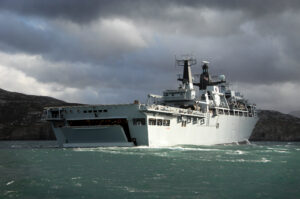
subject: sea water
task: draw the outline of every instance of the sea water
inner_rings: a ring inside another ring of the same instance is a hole
[[[265,198],[281,199],[286,198],[300,198],[300,143],[291,143],[259,142],[241,145],[193,146],[181,146],[166,148],[150,148],[146,147],[128,148],[115,147],[103,148],[84,148],[60,149],[52,142],[0,142],[0,198],[124,198],[207,198],[211,199],[218,198]]]

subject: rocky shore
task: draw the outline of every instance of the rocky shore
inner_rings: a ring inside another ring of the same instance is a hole
[[[66,102],[49,97],[27,95],[19,93],[11,92],[0,89],[0,140],[52,140],[56,139],[48,122],[41,121],[42,111],[44,107],[51,106],[74,105]],[[258,112],[260,118],[250,138],[253,141],[300,141],[300,118],[278,112],[276,111],[262,110]]]

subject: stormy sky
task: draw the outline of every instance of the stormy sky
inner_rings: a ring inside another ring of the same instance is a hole
[[[137,99],[144,102],[148,93],[160,94],[164,89],[173,89],[177,87],[176,74],[181,73],[182,68],[175,66],[174,55],[193,54],[198,60],[198,64],[191,69],[196,73],[200,73],[201,69],[200,64],[202,60],[210,61],[210,72],[217,74],[225,74],[232,87],[240,91],[252,102],[257,104],[258,108],[278,110],[287,113],[294,110],[300,110],[300,9],[300,0],[244,0],[160,1],[153,0],[119,1],[109,0],[105,1],[59,0],[0,0],[0,87],[7,90],[39,95],[47,95],[71,102],[92,103],[127,103]]]

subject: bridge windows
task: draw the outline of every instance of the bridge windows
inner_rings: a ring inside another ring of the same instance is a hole
[[[100,113],[104,112],[108,112],[108,110],[106,109],[102,110],[83,110],[83,113],[98,113],[96,112]],[[76,111],[79,113],[80,113],[80,110]],[[72,112],[71,109],[70,112]]]
[[[149,119],[149,125],[156,125],[156,119],[150,118]]]
[[[170,126],[170,120],[165,119],[161,119],[149,118],[149,125],[165,126]]]
[[[158,126],[162,126],[162,119],[157,119],[157,124]]]
[[[163,120],[163,126],[170,126],[170,120]]]

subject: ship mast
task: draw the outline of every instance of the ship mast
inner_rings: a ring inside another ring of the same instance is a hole
[[[183,85],[183,88],[190,89],[188,90],[193,90],[193,82],[191,70],[191,66],[196,64],[197,63],[195,58],[191,57],[185,57],[181,59],[176,59],[176,62],[178,66],[183,66],[183,76],[182,78],[178,78],[179,81],[182,81]]]

